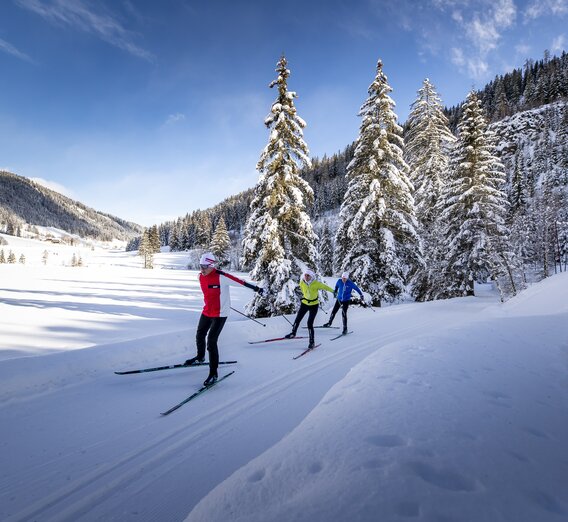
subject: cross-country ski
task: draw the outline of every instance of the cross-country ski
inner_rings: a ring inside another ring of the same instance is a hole
[[[115,371],[114,373],[118,375],[122,375],[143,373],[159,371],[174,369],[187,368],[195,367],[200,366],[207,366],[210,364],[207,362],[196,362],[190,365],[182,364],[177,364],[165,366],[155,367],[140,369],[121,371]],[[238,361],[222,361],[217,364],[221,365],[236,364]]]
[[[301,339],[305,339],[308,337],[302,336],[297,336],[293,337],[281,337],[262,340],[254,341],[248,341],[248,344],[258,344],[274,342],[278,341],[295,340]]]
[[[321,344],[321,343],[311,347],[309,347],[303,351],[303,352],[298,355],[293,357],[294,361],[295,360],[305,355],[316,348],[322,345]]]
[[[342,333],[336,336],[329,339],[331,341],[338,339],[342,337],[344,337],[349,334],[351,334],[354,332],[352,331],[348,331],[350,332]]]
[[[236,372],[233,371],[221,377],[210,385],[204,385],[199,389],[188,397],[172,407],[166,411],[161,413],[162,416],[166,416],[180,408],[180,407],[194,399],[206,391],[210,389],[228,377]]]
[[[317,325],[319,326],[315,326],[312,328],[319,329],[338,329],[341,327],[337,326],[333,326]],[[306,326],[301,327],[304,329],[305,329],[309,328]]]

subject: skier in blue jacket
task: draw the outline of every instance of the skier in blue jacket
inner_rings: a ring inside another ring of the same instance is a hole
[[[336,300],[329,321],[322,326],[327,327],[331,327],[333,321],[336,314],[340,307],[342,308],[343,330],[343,334],[347,334],[347,310],[351,301],[351,295],[353,290],[358,292],[364,305],[364,297],[362,292],[359,288],[353,281],[349,279],[349,272],[343,272],[341,277],[337,282],[335,286],[334,293]]]

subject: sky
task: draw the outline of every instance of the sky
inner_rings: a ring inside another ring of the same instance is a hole
[[[289,333],[290,325],[282,316],[261,319],[262,326],[232,312],[219,339],[220,359],[237,363],[219,366],[219,377],[235,373],[169,415],[159,415],[199,390],[210,369],[203,366],[120,376],[113,372],[181,363],[195,354],[195,333],[204,299],[194,270],[186,270],[188,253],[156,253],[154,270],[145,270],[137,253],[59,244],[51,245],[46,266],[42,262],[45,242],[0,234],[17,256],[25,252],[26,264],[0,264],[0,517],[1,521],[146,522],[284,522],[377,522],[565,522],[568,518],[568,360],[568,272],[552,275],[502,304],[491,285],[476,286],[476,296],[422,303],[410,302],[376,308],[349,307],[349,335],[332,341],[338,329],[316,329],[317,348],[294,360],[308,346],[305,338],[266,343],[248,343]],[[253,294],[248,288],[231,286],[231,306],[241,311]],[[86,265],[76,269],[61,264],[78,251]],[[318,310],[316,326],[327,320],[331,301]]]
[[[357,114],[375,74],[377,60],[382,58],[400,120],[404,122],[424,78],[430,78],[448,107],[461,102],[472,88],[480,88],[499,74],[524,65],[526,58],[541,59],[545,49],[558,56],[568,45],[568,0],[409,0],[247,1],[161,0],[3,0],[0,4],[0,168],[32,178],[91,207],[146,226],[173,219],[199,208],[204,209],[257,184],[256,164],[269,136],[263,122],[277,93],[268,88],[278,60],[284,52],[290,68],[289,89],[297,92],[297,113],[308,123],[304,135],[312,156],[337,153],[357,138],[360,121]]]

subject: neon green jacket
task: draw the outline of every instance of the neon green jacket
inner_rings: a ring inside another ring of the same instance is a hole
[[[305,304],[310,305],[319,304],[318,291],[321,290],[326,290],[333,293],[334,289],[321,282],[316,280],[312,280],[308,285],[303,278],[300,281],[300,288],[302,292],[303,296],[301,302]]]

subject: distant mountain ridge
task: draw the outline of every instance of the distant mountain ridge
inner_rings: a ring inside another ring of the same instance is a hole
[[[89,238],[105,241],[109,241],[114,239],[127,240],[139,235],[143,232],[143,228],[139,225],[102,212],[97,211],[83,204],[35,182],[28,178],[6,171],[0,170],[0,229],[9,233],[25,225],[36,226],[55,227],[84,238]]]

